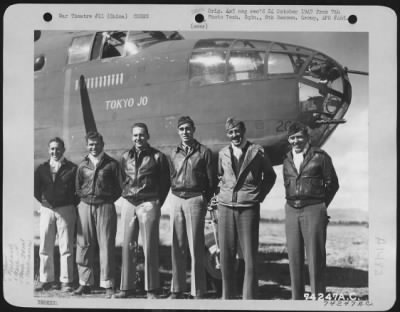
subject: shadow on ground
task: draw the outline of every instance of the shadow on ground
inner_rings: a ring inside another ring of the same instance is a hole
[[[259,269],[259,280],[272,281],[280,285],[290,286],[290,280],[289,267],[288,263],[280,263],[279,260],[288,258],[287,253],[259,253],[258,259]],[[326,274],[325,278],[327,287],[340,287],[349,288],[368,287],[368,272],[366,271],[352,268],[338,267],[328,267],[326,269]],[[306,284],[309,284],[309,279],[308,274],[305,274],[305,278]]]
[[[272,252],[264,253],[260,252],[257,260],[258,264],[257,273],[259,277],[259,299],[290,299],[291,295],[290,290],[290,282],[289,267],[287,261],[287,253],[283,252]],[[368,272],[352,268],[331,267],[327,267],[326,277],[327,287],[350,288],[357,288],[368,287]],[[162,299],[168,296],[171,282],[171,253],[170,246],[160,246],[160,277],[162,288],[159,295]],[[141,251],[138,258],[137,291],[136,297],[146,297],[143,288],[143,255]],[[207,282],[208,290],[206,297],[211,299],[220,297],[220,283],[214,281],[209,278]],[[115,279],[117,288],[119,289],[121,269],[121,247],[116,247],[116,261],[117,265]],[[39,271],[39,246],[35,245],[34,250],[34,276],[36,281],[38,281]],[[59,272],[59,250],[56,246],[54,254],[56,280],[58,280]],[[95,284],[99,285],[99,263],[97,259],[95,274]],[[74,268],[74,286],[77,287],[79,281],[76,265]],[[47,294],[37,292],[35,295],[60,296],[67,296],[58,292]],[[98,296],[104,292],[100,289],[97,289],[93,292],[94,296]],[[243,269],[239,268],[239,272],[235,275],[242,276]],[[188,289],[190,289],[189,284],[190,278],[188,273]],[[306,273],[306,282],[308,285],[309,279]],[[240,298],[241,291],[238,290],[238,298]],[[190,264],[190,260],[188,260],[188,268]]]

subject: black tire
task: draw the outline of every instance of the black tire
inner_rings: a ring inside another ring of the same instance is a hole
[[[207,282],[209,288],[216,292],[219,297],[222,293],[222,275],[221,270],[217,267],[216,257],[219,261],[219,253],[217,249],[217,245],[215,241],[214,233],[211,232],[205,235],[205,246],[206,250],[205,257],[206,257],[205,262]],[[243,258],[242,253],[238,245],[238,254],[234,268],[235,272],[232,273],[236,276],[237,288],[238,293],[241,293],[244,277],[244,262]]]
[[[208,287],[212,290],[216,292],[219,297],[222,293],[222,275],[220,269],[215,265],[217,264],[216,259],[220,257],[217,249],[217,245],[215,241],[214,233],[212,232],[205,235],[205,263],[207,283]]]

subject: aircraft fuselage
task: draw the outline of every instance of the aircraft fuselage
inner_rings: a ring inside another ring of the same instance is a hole
[[[351,89],[347,76],[334,60],[316,51],[300,47],[297,53],[296,46],[265,42],[249,42],[249,47],[237,40],[224,39],[228,44],[220,45],[202,40],[171,40],[161,41],[142,49],[133,55],[123,55],[111,57],[94,56],[95,49],[106,49],[99,42],[96,46],[96,33],[86,32],[87,38],[93,40],[90,59],[82,62],[71,62],[71,41],[82,34],[69,33],[58,36],[56,43],[41,43],[40,38],[35,45],[35,56],[47,54],[48,67],[35,72],[35,165],[47,158],[47,141],[54,136],[61,136],[65,141],[69,158],[77,163],[85,154],[85,128],[83,122],[79,78],[84,77],[89,98],[98,130],[104,137],[106,151],[118,158],[123,151],[131,147],[131,125],[135,122],[143,122],[148,125],[151,145],[167,153],[179,143],[176,124],[179,116],[190,115],[196,124],[195,138],[216,152],[228,143],[224,126],[227,117],[234,116],[246,122],[246,138],[265,147],[275,165],[280,164],[287,149],[286,131],[291,122],[298,120],[308,123],[312,130],[313,143],[320,146],[324,143],[337,125],[331,122],[342,118],[350,103]],[[312,69],[313,63],[317,63],[320,69],[324,65],[334,66],[338,73],[326,84],[324,75]],[[274,61],[284,64],[272,65]],[[319,117],[322,124],[317,124]]]

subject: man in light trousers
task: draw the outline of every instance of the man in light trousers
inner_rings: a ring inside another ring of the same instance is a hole
[[[81,202],[78,207],[77,240],[76,262],[78,266],[79,280],[80,287],[74,291],[74,295],[89,294],[94,284],[94,264],[96,251],[99,247],[100,265],[100,287],[107,289],[105,298],[111,298],[114,294],[115,256],[115,241],[117,226],[117,216],[114,203],[121,195],[120,179],[120,171],[118,162],[103,151],[104,147],[103,137],[97,132],[89,132],[86,137],[87,147],[89,153],[79,165],[76,178],[76,190]]]
[[[215,184],[211,150],[194,139],[195,126],[193,121],[188,115],[178,119],[178,133],[182,142],[172,151],[170,162],[171,186],[171,194],[167,200],[170,208],[172,236],[172,266],[173,274],[171,286],[171,299],[181,299],[186,289],[186,268],[187,248],[189,244],[191,259],[191,295],[196,298],[203,298],[206,291],[205,266],[204,261],[205,254],[204,235],[204,225],[208,202],[211,198]]]
[[[162,205],[168,193],[170,183],[168,161],[164,154],[150,146],[148,142],[150,136],[146,123],[136,123],[131,127],[133,146],[130,150],[123,153],[121,161],[121,172],[123,188],[122,194],[123,200],[121,217],[124,224],[124,233],[122,249],[121,291],[114,296],[118,298],[125,298],[134,293],[136,286],[136,264],[139,230],[142,239],[145,262],[144,267],[145,290],[147,291],[147,298],[152,299],[157,298],[157,292],[160,286],[159,261],[159,225]]]
[[[75,179],[77,166],[64,157],[65,147],[62,139],[55,137],[50,140],[48,146],[49,160],[38,166],[35,171],[34,180],[34,196],[41,203],[40,212],[40,246],[39,250],[40,264],[40,282],[35,291],[48,290],[53,287],[60,288],[53,283],[55,279],[54,272],[54,249],[56,237],[58,233],[58,239],[60,255],[60,279],[62,291],[67,292],[72,291],[73,273],[73,246],[76,221],[76,206],[80,200],[75,193]]]

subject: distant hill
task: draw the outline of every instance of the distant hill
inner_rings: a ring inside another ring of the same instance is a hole
[[[328,215],[331,217],[330,222],[333,223],[368,223],[368,212],[366,211],[355,209],[341,209],[328,209]],[[272,209],[261,209],[261,219],[267,221],[271,221],[276,222],[283,221],[285,217],[284,209],[270,210]]]
[[[357,209],[352,209],[336,208],[334,209],[328,209],[328,215],[331,217],[330,222],[333,223],[368,223],[368,213],[369,212]],[[275,209],[261,208],[261,219],[267,222],[280,222],[284,221],[285,217],[284,209]],[[38,203],[35,200],[34,210],[36,215],[40,207]],[[168,209],[163,208],[161,212],[163,216],[164,215],[169,215]],[[117,214],[120,214],[120,206],[117,200],[116,205]]]

